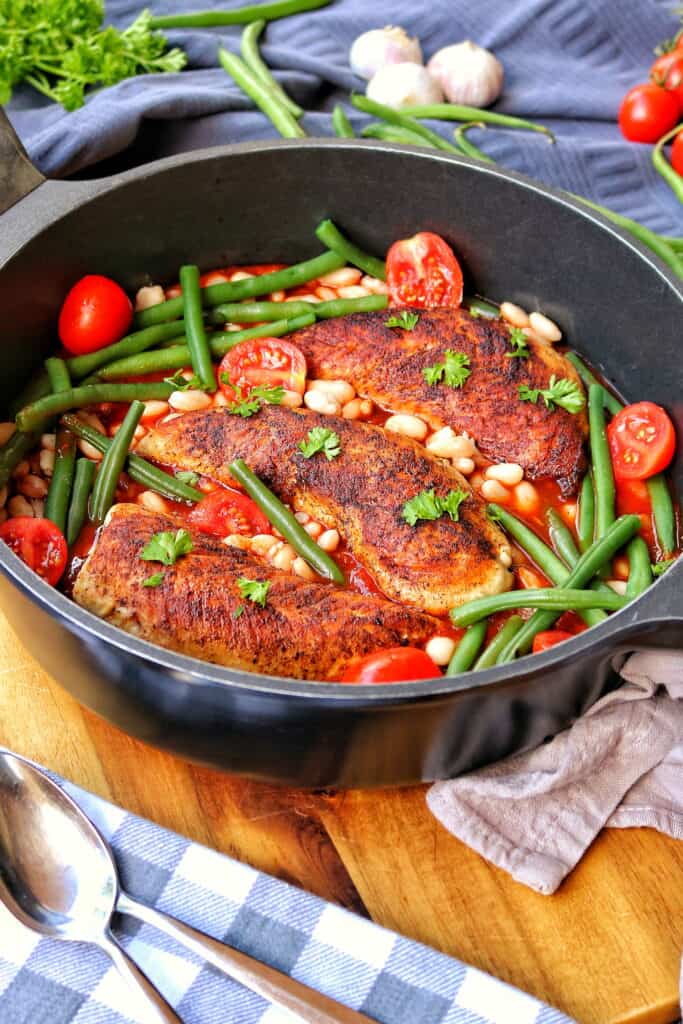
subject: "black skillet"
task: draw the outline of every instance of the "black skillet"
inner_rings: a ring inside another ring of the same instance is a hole
[[[312,229],[328,215],[363,247],[381,254],[393,240],[425,229],[439,232],[453,244],[478,292],[497,300],[512,299],[527,308],[541,308],[563,326],[569,339],[628,399],[650,399],[668,408],[683,440],[683,287],[654,256],[580,204],[517,175],[442,153],[352,141],[318,140],[225,146],[163,160],[100,181],[47,182],[30,164],[3,116],[0,120],[1,187],[0,219],[0,403],[6,404],[54,346],[56,316],[66,290],[85,272],[111,275],[132,291],[147,281],[170,281],[188,260],[206,269],[237,262],[296,261],[320,251]],[[302,786],[372,786],[448,777],[539,743],[567,725],[617,681],[615,673],[629,650],[683,647],[683,559],[640,598],[597,627],[544,654],[455,679],[365,687],[310,683],[233,671],[171,653],[107,625],[46,585],[0,544],[0,598],[5,615],[35,656],[75,697],[130,734],[181,755],[231,771]],[[683,492],[683,451],[680,445],[673,475],[679,493]]]

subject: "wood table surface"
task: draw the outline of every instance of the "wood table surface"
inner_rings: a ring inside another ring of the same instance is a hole
[[[683,845],[648,829],[605,830],[556,895],[540,896],[518,884],[447,833],[426,810],[423,787],[379,791],[307,792],[256,783],[196,766],[137,742],[77,704],[41,669],[0,616],[0,743],[53,769],[69,779],[127,809],[364,915],[386,926],[479,967],[560,1008],[583,1024],[666,1024],[677,1019],[678,978],[683,936]]]

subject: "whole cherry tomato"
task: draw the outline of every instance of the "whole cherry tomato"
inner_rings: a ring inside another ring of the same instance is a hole
[[[624,137],[632,141],[650,143],[656,142],[677,124],[680,114],[680,103],[675,94],[655,84],[649,83],[638,85],[629,90],[622,101],[618,116],[619,125]]]
[[[86,275],[75,284],[68,293],[59,314],[58,333],[64,347],[73,354],[83,354],[93,352],[120,340],[129,328],[133,315],[133,307],[127,295],[115,281],[101,275]]]
[[[341,682],[366,684],[398,682],[406,680],[431,679],[439,675],[440,671],[430,657],[421,649],[410,647],[395,647],[378,651],[364,657],[356,659],[350,663],[341,679]]]

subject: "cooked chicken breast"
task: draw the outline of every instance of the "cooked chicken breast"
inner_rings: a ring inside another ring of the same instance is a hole
[[[449,609],[473,599],[510,588],[509,543],[498,527],[487,519],[484,505],[460,474],[412,440],[387,433],[380,427],[283,407],[267,406],[247,420],[219,409],[188,414],[157,426],[142,439],[136,451],[158,462],[189,469],[223,483],[235,485],[227,466],[239,456],[280,498],[324,524],[339,529],[349,547],[388,597],[433,614],[445,614]],[[457,489],[467,492],[457,523],[445,515],[434,521],[421,521],[411,527],[402,516],[404,504],[420,492],[433,489],[440,498]],[[340,438],[341,454],[330,461],[321,453],[305,459],[297,447],[313,427],[333,429]]]
[[[442,628],[438,620],[377,597],[367,596],[326,583],[310,582],[276,569],[248,553],[225,546],[220,539],[198,532],[192,534],[193,550],[169,567],[140,559],[141,552],[156,532],[177,529],[179,522],[128,503],[114,505],[77,577],[72,595],[78,604],[125,631],[175,651],[237,669],[307,679],[329,680],[339,678],[350,658],[381,649],[405,644],[421,646]],[[241,596],[237,578],[270,582],[265,608]],[[143,587],[143,581],[158,570],[163,572],[163,581],[156,587]]]
[[[555,478],[566,495],[573,492],[585,467],[583,444],[588,432],[585,413],[573,415],[560,408],[548,410],[541,400],[536,404],[519,400],[517,392],[520,383],[533,388],[547,388],[552,374],[581,383],[571,364],[549,345],[529,340],[530,358],[510,358],[509,328],[502,320],[473,319],[465,310],[433,309],[419,311],[419,321],[411,331],[385,327],[390,310],[321,321],[290,336],[306,356],[309,377],[348,380],[361,395],[392,411],[420,414],[434,430],[448,425],[473,437],[482,453],[493,460],[520,463],[529,479]],[[447,348],[469,356],[471,375],[462,388],[454,389],[443,384],[427,385],[422,370],[443,360]]]

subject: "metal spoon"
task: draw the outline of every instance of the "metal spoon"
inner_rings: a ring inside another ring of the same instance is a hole
[[[162,931],[226,975],[308,1024],[371,1024],[370,1019],[266,965],[216,941],[193,928],[139,902],[121,890],[114,858],[107,843],[77,804],[43,772],[19,756],[0,749],[0,900],[18,920],[33,930],[52,937],[94,943],[110,956],[120,973],[147,1003],[149,1024],[181,1024],[180,1019],[116,941],[109,928],[114,911],[130,914]]]

